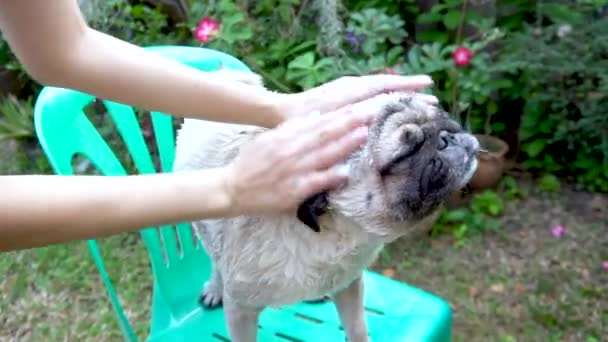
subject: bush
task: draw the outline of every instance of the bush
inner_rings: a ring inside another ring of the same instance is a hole
[[[572,179],[587,189],[608,192],[608,118],[606,112],[608,102],[608,17],[595,20],[583,20],[579,23],[567,24],[554,24],[543,27],[528,27],[521,32],[513,33],[504,43],[504,58],[516,63],[520,72],[518,76],[519,94],[525,101],[521,121],[520,136],[524,163],[530,170],[556,173]]]

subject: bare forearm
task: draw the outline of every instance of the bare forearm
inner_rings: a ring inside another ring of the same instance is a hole
[[[217,79],[208,73],[156,55],[142,48],[89,28],[82,17],[76,0],[20,0],[20,1],[0,1],[0,29],[14,52],[31,76],[43,84],[75,89],[118,102],[129,104],[142,109],[165,112],[178,116],[273,127],[282,122],[283,118],[278,102],[286,95],[274,95],[258,87],[249,87],[233,81]]]
[[[226,79],[219,79],[207,73],[171,60],[157,56],[141,48],[92,29],[88,29],[67,70],[60,76],[56,77],[51,81],[60,86],[78,89],[105,98],[133,105],[139,108],[162,111],[178,116],[200,118],[217,121],[251,124],[268,127],[273,127],[283,121],[278,108],[277,96],[260,87],[251,87]]]
[[[166,224],[228,215],[230,208],[229,198],[223,188],[222,168],[202,171],[181,173],[115,177],[101,176],[54,176],[40,175],[0,176],[0,251],[36,247],[51,244],[91,238],[97,238],[127,231],[134,231],[146,226]],[[199,196],[203,193],[209,194],[204,197]]]

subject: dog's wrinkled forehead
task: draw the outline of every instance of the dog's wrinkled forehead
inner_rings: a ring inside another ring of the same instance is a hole
[[[431,146],[442,130],[454,133],[462,130],[459,125],[437,106],[429,104],[421,97],[414,94],[402,93],[390,93],[376,96],[357,105],[357,110],[366,110],[377,114],[369,129],[369,136],[368,141],[363,149],[351,156],[350,161],[360,173],[358,177],[362,177],[366,174],[377,174],[381,176],[396,165],[412,165],[416,167],[437,150],[433,149],[420,150],[423,145]],[[318,217],[324,213],[328,204],[327,192],[314,195],[307,200],[298,208],[298,219],[315,231],[320,231]],[[416,182],[419,177],[407,177],[396,181]],[[357,180],[368,186],[373,183],[367,183],[361,178]]]
[[[406,146],[420,143],[444,130],[453,133],[463,131],[458,123],[450,118],[448,114],[437,106],[429,104],[420,97],[414,94],[393,93],[377,97],[373,109],[379,113],[370,127],[369,136],[369,147],[374,154],[381,159],[388,158],[394,153]]]
[[[430,104],[413,94],[390,94],[390,96],[379,98],[381,107],[376,110],[380,111],[374,122],[370,128],[370,134],[375,136],[379,135],[388,128],[390,130],[404,125],[423,126],[432,123],[443,125],[448,124],[444,121],[451,121],[447,113],[436,106]],[[461,127],[449,127],[446,129],[458,129]]]

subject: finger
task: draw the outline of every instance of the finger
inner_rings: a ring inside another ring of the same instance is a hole
[[[361,76],[359,82],[366,84],[369,89],[368,92],[374,94],[393,91],[410,91],[422,89],[430,86],[434,83],[429,75],[414,75],[408,76],[383,74],[381,75],[371,75]]]
[[[431,78],[426,75],[402,76],[396,75],[365,75],[349,81],[346,86],[345,97],[341,101],[345,104],[360,101],[382,93],[398,91],[413,91],[420,90],[429,86],[433,83]]]
[[[296,191],[302,195],[302,198],[307,198],[317,193],[340,187],[348,181],[349,173],[349,167],[345,165],[341,165],[332,168],[328,170],[313,172],[302,178],[297,187]]]
[[[332,82],[327,83],[322,86],[315,89],[308,94],[312,102],[326,103],[321,107],[325,110],[333,110],[347,105],[365,100],[382,93],[401,91],[416,91],[432,85],[433,81],[428,75],[414,75],[410,76],[392,75],[369,75],[354,77],[345,77]],[[329,98],[328,93],[334,94]],[[331,97],[331,101],[326,101]]]
[[[359,127],[366,126],[372,121],[376,114],[370,111],[363,111],[351,112],[351,110],[344,111],[322,115],[317,118],[311,118],[309,125],[302,125],[298,134],[300,138],[300,144],[307,152],[320,146],[324,146],[339,139],[352,132]]]
[[[424,94],[417,94],[422,100],[429,104],[434,105],[439,103],[439,101],[437,97],[432,95]]]
[[[313,153],[307,154],[300,162],[303,169],[321,170],[329,168],[345,160],[353,153],[360,148],[367,141],[368,133],[368,127],[360,127],[351,133],[341,138],[336,141],[332,142]]]

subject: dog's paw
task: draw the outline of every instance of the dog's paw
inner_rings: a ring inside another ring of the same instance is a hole
[[[199,297],[199,303],[203,306],[208,309],[212,309],[220,307],[222,304],[222,292],[217,289],[216,287],[211,284],[206,284],[202,292]]]

